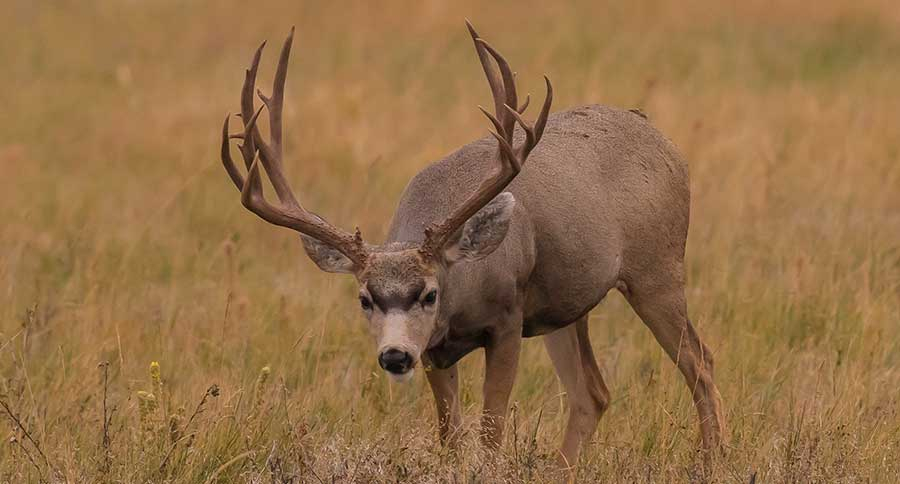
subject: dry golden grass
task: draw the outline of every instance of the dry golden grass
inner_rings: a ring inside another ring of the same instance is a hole
[[[539,340],[526,341],[506,446],[491,459],[470,438],[460,456],[450,456],[436,443],[431,397],[421,374],[408,386],[393,385],[381,374],[354,300],[352,280],[319,273],[303,255],[295,235],[267,226],[243,210],[217,159],[218,131],[226,110],[236,110],[243,69],[260,39],[279,42],[293,23],[298,29],[285,109],[290,177],[304,201],[346,228],[358,224],[371,240],[379,240],[406,180],[427,163],[487,132],[476,106],[490,98],[462,23],[467,16],[516,66],[524,90],[540,91],[540,73],[551,76],[558,92],[555,110],[592,102],[642,108],[691,160],[694,199],[688,259],[691,315],[717,358],[716,374],[730,424],[726,455],[704,470],[697,459],[696,419],[685,384],[651,336],[618,295],[611,295],[592,316],[591,332],[614,398],[577,473],[584,482],[748,482],[755,473],[759,482],[895,482],[900,472],[900,202],[900,13],[895,0],[743,1],[727,5],[690,0],[552,4],[548,2],[309,2],[56,1],[4,0],[0,137],[0,323],[0,390],[6,410],[0,465],[1,481],[138,482],[553,482],[547,470],[565,421],[559,386]],[[469,425],[473,425],[480,400],[480,353],[463,360],[462,395]],[[272,72],[272,50],[264,60],[264,81]],[[151,377],[150,362],[159,361],[159,379]]]

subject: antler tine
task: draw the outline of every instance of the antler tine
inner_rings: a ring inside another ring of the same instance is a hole
[[[530,102],[530,96],[526,96],[524,103],[519,107],[517,97],[514,74],[505,58],[478,35],[471,23],[466,19],[466,25],[475,45],[476,51],[492,92],[496,109],[494,115],[479,105],[479,108],[492,124],[496,131],[489,132],[498,141],[498,152],[499,164],[471,195],[445,219],[426,228],[425,239],[420,250],[426,257],[436,257],[452,235],[472,216],[506,188],[520,171],[530,152],[539,142],[544,130],[552,101],[552,87],[546,78],[548,93],[541,111],[534,125],[528,124],[521,116]],[[524,130],[526,138],[525,143],[517,149],[513,147],[513,136],[516,123]],[[497,64],[499,75],[492,66],[491,59]]]
[[[282,48],[274,81],[272,98],[268,98],[258,93],[264,105],[254,112],[253,94],[258,67],[265,42],[255,52],[251,66],[246,72],[241,94],[241,117],[244,124],[244,133],[228,135],[228,117],[223,126],[223,135],[221,151],[222,162],[231,180],[241,191],[241,202],[247,209],[270,223],[292,229],[312,237],[338,250],[351,260],[358,269],[365,266],[368,250],[359,233],[351,234],[337,228],[318,216],[304,209],[296,199],[282,171],[282,118],[284,90],[291,46],[294,32],[293,27]],[[243,140],[240,148],[249,173],[245,181],[231,158],[229,141],[232,137]],[[263,166],[276,192],[280,203],[275,205],[266,200],[263,190],[259,165]],[[255,122],[264,108],[269,111],[270,127],[270,139],[267,143],[263,138]]]
[[[260,160],[270,179],[280,201],[284,204],[299,207],[299,203],[294,196],[286,179],[283,174],[282,164],[282,118],[285,82],[294,32],[293,26],[283,44],[273,84],[272,97],[268,98],[257,89],[257,94],[269,111],[269,118],[270,142],[264,141],[258,129],[254,131],[253,138],[260,151]]]
[[[534,128],[526,122],[518,112],[512,107],[508,105],[504,105],[504,107],[520,126],[524,131],[526,135],[526,141],[523,147],[523,153],[525,147],[535,145],[535,135]]]
[[[490,54],[479,44],[480,37],[468,19],[465,22],[476,49],[479,60],[488,82],[492,93],[495,105],[495,112],[501,113],[503,101],[505,97],[504,87],[502,79],[498,77],[496,72],[491,64]]]
[[[221,150],[221,158],[227,172],[239,191],[243,190],[244,182],[231,157],[229,140],[233,138],[244,140],[244,144],[241,147],[242,156],[244,154],[247,141],[251,139],[250,131],[254,129],[256,121],[262,110],[261,106],[246,123],[244,132],[239,134],[229,134],[229,122],[230,114],[226,116],[223,127]],[[252,158],[248,161],[245,155],[245,162],[248,166],[252,165]]]
[[[501,98],[495,98],[496,112],[503,125],[505,131],[503,134],[511,143],[513,134],[515,121],[514,118],[504,115],[505,111],[502,105],[518,106],[517,93],[515,82],[515,77],[506,59],[489,44],[483,39],[479,38],[475,43],[480,45],[488,52],[498,65],[503,83],[503,88],[504,96]]]
[[[535,134],[538,141],[541,138],[543,134],[549,114],[553,99],[553,88],[551,82],[548,77],[544,75],[546,90],[545,100],[540,113],[535,123]]]
[[[261,59],[262,52],[267,43],[263,41],[255,52],[250,67],[245,72],[245,80],[241,92],[241,118],[245,127],[249,125],[249,120],[253,117],[254,111],[253,92],[259,64]],[[249,170],[255,156],[256,149],[254,136],[244,138],[241,150],[245,162],[246,168]]]
[[[242,191],[244,184],[244,179],[235,165],[230,153],[230,143],[231,135],[229,135],[229,122],[231,115],[229,112],[226,116],[223,124],[221,150],[221,159],[225,169],[231,179],[239,191]]]
[[[498,133],[503,133],[504,129],[500,121],[492,114],[486,110],[486,109],[479,105],[478,107],[481,111],[489,120],[493,125]]]
[[[524,114],[525,111],[529,105],[530,101],[530,94],[527,94],[524,103],[518,108],[517,112],[520,114]]]
[[[287,75],[287,69],[289,61],[290,52],[295,29],[292,27],[290,33],[283,44],[273,84],[273,90],[271,99],[264,96],[261,91],[257,90],[257,94],[269,110],[270,116],[270,134],[272,143],[271,148],[279,152],[282,145],[282,113],[284,93],[284,87]]]

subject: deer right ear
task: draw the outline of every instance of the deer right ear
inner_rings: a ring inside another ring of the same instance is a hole
[[[355,267],[352,261],[339,251],[328,245],[314,238],[301,233],[300,235],[305,251],[310,258],[321,270],[331,273],[340,273],[351,274],[355,273]]]
[[[516,202],[514,196],[509,192],[502,192],[470,218],[459,231],[456,238],[444,249],[444,258],[449,263],[478,260],[492,253],[505,238],[512,218]]]

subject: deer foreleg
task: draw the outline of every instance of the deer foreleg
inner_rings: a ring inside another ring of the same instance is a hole
[[[510,395],[515,380],[521,344],[521,329],[515,331],[511,330],[499,335],[495,335],[485,348],[486,362],[484,388],[484,405],[481,422],[482,426],[481,435],[483,443],[491,448],[499,448],[502,442],[505,419],[507,414]]]
[[[441,443],[448,446],[452,449],[457,447],[461,425],[461,418],[458,394],[458,372],[455,364],[446,369],[439,369],[429,364],[426,375],[434,396],[438,420]]]

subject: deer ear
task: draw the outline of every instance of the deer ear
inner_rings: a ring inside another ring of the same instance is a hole
[[[301,239],[305,250],[310,259],[323,271],[331,273],[340,273],[353,274],[355,268],[353,262],[338,250],[322,242],[317,239],[304,234],[300,234]]]
[[[444,258],[449,263],[478,260],[492,253],[505,238],[511,221],[515,206],[515,197],[509,192],[502,192],[470,218],[457,233],[455,238],[444,248]]]

